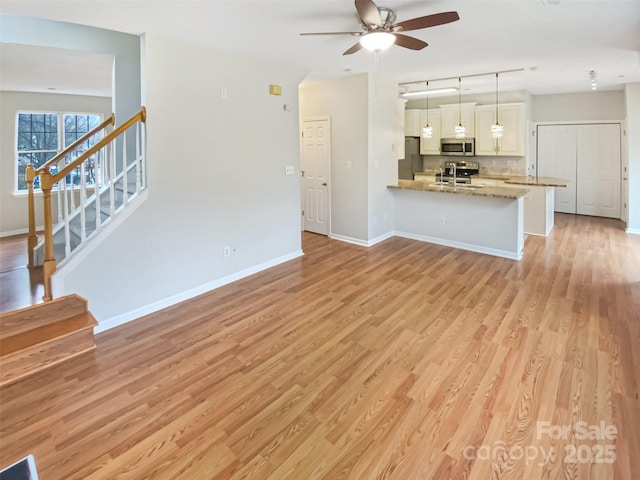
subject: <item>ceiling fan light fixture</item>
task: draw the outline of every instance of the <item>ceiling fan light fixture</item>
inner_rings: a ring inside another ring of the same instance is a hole
[[[375,32],[367,33],[360,38],[359,42],[362,47],[370,51],[381,51],[385,50],[395,43],[396,38],[393,34],[386,32],[377,31]]]

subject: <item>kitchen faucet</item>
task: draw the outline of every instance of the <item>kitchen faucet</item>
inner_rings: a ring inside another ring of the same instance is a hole
[[[454,163],[452,163],[453,173],[453,185],[455,188],[456,184],[456,164]]]

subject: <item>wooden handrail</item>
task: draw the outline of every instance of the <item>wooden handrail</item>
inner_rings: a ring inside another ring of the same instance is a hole
[[[104,137],[74,160],[68,164],[61,170],[54,175],[52,175],[53,183],[57,183],[86,160],[88,158],[108,144],[113,140],[138,121],[145,122],[146,120],[146,108],[142,107],[140,111],[135,114],[122,124],[116,128],[110,133]]]
[[[53,185],[64,179],[66,175],[83,163],[92,155],[107,145],[139,121],[146,122],[146,110],[144,106],[138,112],[75,159],[54,175],[50,171],[50,165],[45,164],[42,170],[38,169],[41,181],[41,189],[43,193],[44,209],[44,260],[43,264],[44,290],[43,300],[48,301],[52,299],[51,277],[57,268],[53,243],[53,225],[51,207],[51,193]],[[33,248],[37,239],[35,232],[31,232],[32,226],[35,231],[35,222],[30,220],[29,253],[30,266],[33,266]],[[37,171],[29,164],[25,173],[25,177],[30,188],[30,195],[33,195],[33,183]],[[77,141],[81,142],[88,134],[87,134]],[[96,195],[100,194],[96,185]],[[32,197],[29,205],[33,203]],[[116,118],[112,115],[112,120]],[[61,155],[66,153],[61,151]]]
[[[74,142],[69,146],[54,157],[36,169],[36,175],[39,175],[43,171],[50,168],[54,164],[66,156],[66,155],[74,150],[85,141],[100,131],[106,128],[107,126],[115,124],[115,115],[113,112],[110,117],[99,125],[88,132]]]

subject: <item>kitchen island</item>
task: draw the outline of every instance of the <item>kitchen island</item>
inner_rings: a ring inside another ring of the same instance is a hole
[[[527,189],[500,186],[453,186],[431,184],[427,182],[407,180],[399,180],[397,184],[387,186],[394,193],[394,212],[395,234],[402,237],[518,260],[522,259],[522,251],[524,243],[524,227],[523,200],[528,191]]]
[[[524,198],[524,230],[526,234],[548,236],[554,225],[554,189],[567,187],[567,182],[558,178],[529,176],[493,176],[480,174],[471,178],[472,185],[497,186],[523,188],[528,188],[529,192]]]

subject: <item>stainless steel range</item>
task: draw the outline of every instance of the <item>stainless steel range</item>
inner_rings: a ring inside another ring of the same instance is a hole
[[[444,168],[441,174],[436,174],[436,181],[443,182],[456,183],[467,184],[471,184],[471,176],[479,174],[479,163],[476,161],[448,161],[444,163]]]

